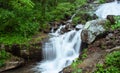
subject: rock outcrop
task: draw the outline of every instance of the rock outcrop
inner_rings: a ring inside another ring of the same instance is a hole
[[[85,42],[89,44],[93,42],[97,36],[105,32],[106,28],[105,30],[105,25],[107,21],[106,19],[95,19],[97,20],[88,21],[85,25],[81,34],[81,38],[83,42]]]
[[[4,71],[16,68],[21,66],[25,64],[25,63],[24,59],[14,56],[13,56],[11,53],[9,58],[5,60],[4,66],[0,67],[0,73]]]

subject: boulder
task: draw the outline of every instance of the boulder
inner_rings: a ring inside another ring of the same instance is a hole
[[[88,21],[85,25],[81,33],[81,37],[82,41],[87,43],[90,44],[94,41],[97,36],[105,32],[105,30],[106,32],[105,25],[107,21],[106,19],[95,19],[97,20]]]

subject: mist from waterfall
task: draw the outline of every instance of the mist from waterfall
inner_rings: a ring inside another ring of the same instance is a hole
[[[97,9],[95,13],[99,18],[107,18],[108,15],[113,15],[117,16],[120,15],[120,2],[119,4],[120,1],[115,0],[114,2],[107,3],[103,4],[98,7],[98,11]]]

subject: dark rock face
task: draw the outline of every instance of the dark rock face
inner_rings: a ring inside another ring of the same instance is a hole
[[[9,52],[15,56],[20,57],[26,60],[31,60],[38,61],[42,60],[42,47],[41,43],[39,44],[40,43],[36,44],[32,44],[28,46],[26,45],[20,45],[16,44],[11,47],[12,48],[8,47],[7,46],[6,51]]]
[[[12,44],[11,50],[12,54],[18,56],[20,56],[20,45],[14,44],[13,46]]]
[[[109,32],[103,37],[98,39],[87,47],[90,49],[91,48],[93,48],[100,49],[98,48],[103,49],[109,49],[113,48],[117,46],[120,46],[120,32],[119,34],[120,30],[118,29],[111,32]]]

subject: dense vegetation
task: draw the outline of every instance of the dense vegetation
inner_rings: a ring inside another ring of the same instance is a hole
[[[6,61],[9,57],[10,58],[9,52],[8,54],[3,48],[0,52],[0,67],[4,66],[5,64],[5,59]]]
[[[23,44],[31,39],[32,36],[38,32],[42,32],[46,29],[49,29],[49,22],[55,21],[66,20],[66,18],[72,16],[72,14],[74,14],[78,8],[85,4],[87,0],[51,0],[0,0],[0,43],[9,45],[16,44]],[[94,72],[97,73],[107,73],[114,72],[119,73],[120,67],[120,51],[116,51],[112,53],[111,53],[106,56],[105,63],[104,65],[98,64],[97,66],[97,70]],[[5,48],[0,48],[0,67],[4,65],[4,61],[10,57],[9,53],[8,53],[3,49]],[[111,25],[108,24],[109,27],[107,28],[111,28],[114,30],[120,28],[120,16],[113,18],[116,20],[115,24]],[[73,67],[74,71],[73,73],[81,73],[82,71],[81,69],[77,69],[76,66],[82,62],[78,60],[72,64],[72,69]],[[77,24],[77,21],[83,18],[82,17],[82,15],[80,18],[80,13],[81,15],[82,11],[76,15],[78,16],[74,18],[73,19],[73,23]],[[85,51],[84,49],[81,60],[87,57],[86,50]],[[106,1],[104,0],[100,0],[100,3],[104,3]],[[81,22],[81,23],[85,23],[87,21],[83,20]]]
[[[53,1],[45,0],[0,0],[0,45],[8,45],[12,46],[14,44],[25,44],[27,45],[32,36],[38,32],[42,32],[46,29],[49,29],[49,27],[48,23],[53,21],[57,21],[64,20],[68,17],[69,17],[73,14],[74,14],[78,7],[79,7],[84,4],[85,4],[86,0],[80,1],[82,0],[51,0]],[[9,58],[9,54],[5,51],[5,48],[0,47],[0,67],[4,65],[6,60]]]
[[[97,67],[97,71],[96,69],[95,73],[120,73],[120,51],[115,51],[111,53],[106,56],[105,60],[105,64],[98,64]]]
[[[54,0],[50,1],[44,0],[0,0],[0,35],[1,33],[0,38],[1,36],[0,41],[2,43],[8,44],[17,43],[21,43],[25,41],[26,39],[27,38],[32,35],[39,31],[42,32],[43,30],[48,28],[48,22],[53,21],[58,21],[65,18],[65,16],[70,16],[74,13],[77,6],[79,6],[78,7],[86,2],[86,0],[83,1],[79,0]],[[16,39],[14,40],[9,38],[14,37]],[[23,41],[20,40],[22,39]],[[10,42],[11,41],[13,42]]]

